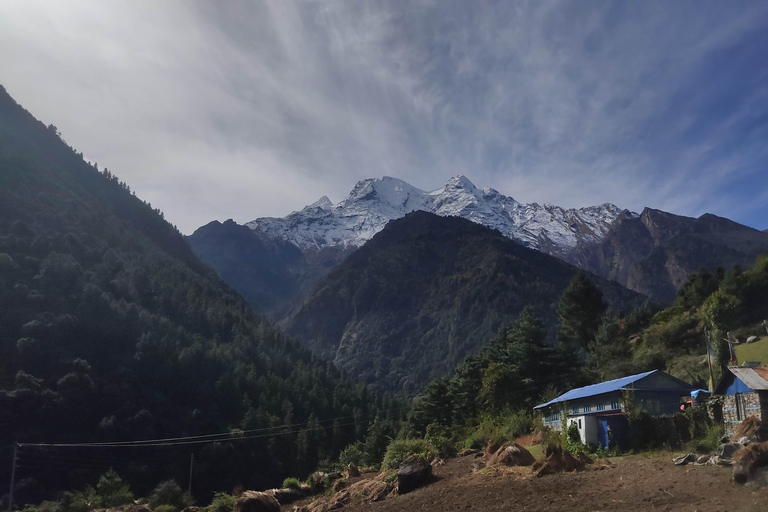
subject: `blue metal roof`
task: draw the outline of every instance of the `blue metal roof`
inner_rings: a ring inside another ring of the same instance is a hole
[[[571,390],[556,398],[546,403],[535,406],[534,409],[538,409],[562,402],[577,399],[589,397],[621,390],[633,383],[642,379],[658,371],[659,370],[654,370],[647,372],[612,380]]]

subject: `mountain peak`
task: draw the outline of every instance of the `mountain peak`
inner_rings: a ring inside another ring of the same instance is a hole
[[[464,218],[497,230],[504,235],[529,247],[557,255],[563,255],[582,243],[593,243],[602,239],[621,212],[616,206],[608,204],[568,210],[553,205],[523,204],[488,187],[480,190],[464,175],[458,175],[449,179],[444,186],[431,192],[425,192],[395,177],[371,178],[359,181],[344,200],[333,206],[325,197],[300,212],[295,212],[282,219],[261,218],[247,224],[250,228],[292,243],[302,249],[330,247],[359,247],[380,231],[389,221],[400,218],[413,211],[422,210],[442,216]]]
[[[324,194],[320,199],[310,205],[309,204],[309,208],[320,208],[324,210],[330,210],[333,206],[333,204],[329,198]]]

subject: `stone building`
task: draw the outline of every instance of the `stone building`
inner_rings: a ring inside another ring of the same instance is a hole
[[[735,433],[742,421],[751,416],[759,418],[762,423],[761,437],[768,440],[768,367],[728,367],[715,390],[715,395],[723,395],[722,412],[725,434],[731,436]]]

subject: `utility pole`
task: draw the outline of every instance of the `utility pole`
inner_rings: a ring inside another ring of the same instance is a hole
[[[15,480],[15,476],[19,444],[17,441],[14,446],[13,460],[12,464],[11,479],[9,495],[9,503],[8,510],[12,512],[13,506],[14,494]]]
[[[192,483],[192,479],[194,460],[194,453],[192,453],[190,459],[190,469],[188,487],[188,493],[191,497]]]

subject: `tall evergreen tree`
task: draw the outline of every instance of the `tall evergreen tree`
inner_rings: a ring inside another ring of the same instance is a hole
[[[584,360],[589,343],[595,336],[601,321],[601,317],[607,306],[603,299],[603,294],[587,277],[583,272],[579,272],[573,278],[561,297],[557,310],[561,323],[557,338],[561,347],[575,356],[579,362]]]

